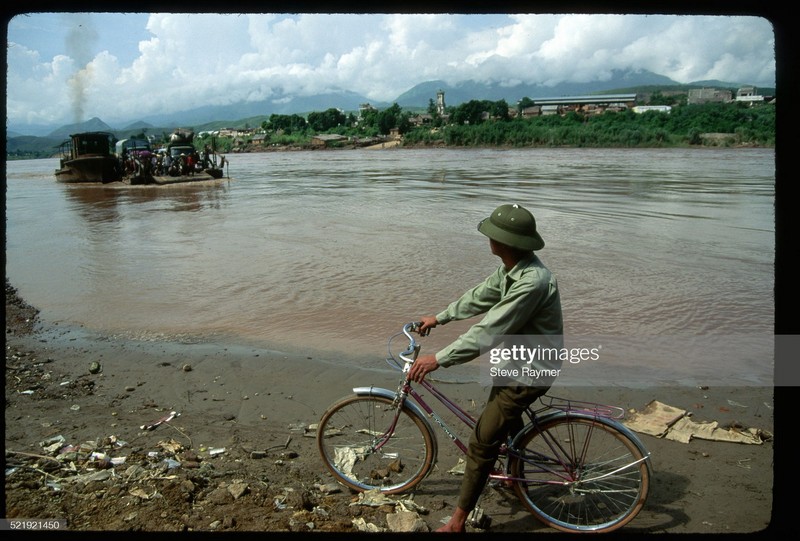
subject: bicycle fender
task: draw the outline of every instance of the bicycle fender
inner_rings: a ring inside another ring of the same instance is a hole
[[[583,413],[556,411],[542,416],[536,419],[540,423],[546,423],[558,418],[578,418],[592,421],[607,425],[625,435],[628,439],[634,443],[644,458],[648,469],[652,474],[652,467],[650,457],[651,455],[639,438],[634,432],[624,425],[612,419],[592,415]],[[514,446],[525,436],[532,431],[536,429],[536,424],[530,422],[516,435],[512,441],[512,446]]]
[[[406,400],[404,406],[410,410],[415,415],[420,418],[432,437],[433,447],[432,451],[433,459],[432,464],[436,465],[438,456],[438,440],[435,432],[427,416],[419,406],[410,400]],[[384,388],[368,387],[357,387],[352,389],[357,396],[378,396],[392,400],[396,397],[396,392]]]

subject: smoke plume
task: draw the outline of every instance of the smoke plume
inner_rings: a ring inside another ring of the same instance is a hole
[[[65,43],[67,54],[73,59],[76,70],[68,82],[68,89],[74,122],[79,123],[85,120],[88,96],[88,91],[92,81],[92,70],[91,61],[93,57],[93,46],[98,39],[98,35],[92,24],[91,14],[71,13],[65,15],[65,24],[68,30]]]

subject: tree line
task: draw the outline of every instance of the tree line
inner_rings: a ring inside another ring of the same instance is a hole
[[[728,134],[725,138],[714,140],[719,144],[774,146],[776,134],[776,110],[774,105],[764,104],[753,106],[743,103],[710,103],[673,106],[670,112],[650,111],[635,114],[632,110],[609,111],[599,114],[585,114],[574,110],[562,115],[550,115],[525,118],[511,115],[506,101],[474,100],[446,108],[446,116],[439,116],[432,99],[427,110],[429,121],[419,127],[411,120],[420,113],[403,110],[397,103],[384,110],[366,110],[359,117],[333,109],[320,113],[310,113],[307,118],[297,115],[272,115],[261,126],[268,136],[270,145],[303,144],[316,134],[338,134],[354,138],[386,136],[395,128],[403,137],[404,145],[507,146],[515,147],[538,146],[619,147],[673,146],[705,144],[704,134],[713,133]],[[527,106],[523,99],[519,104],[520,109]]]
[[[446,108],[445,115],[440,115],[433,100],[429,100],[427,110],[405,110],[396,103],[382,110],[368,109],[361,111],[358,116],[333,108],[303,116],[298,114],[272,114],[260,124],[265,136],[264,146],[285,146],[308,147],[314,134],[338,134],[346,136],[348,141],[332,144],[351,147],[352,141],[383,137],[396,129],[407,146],[495,146],[518,147],[548,146],[605,147],[639,147],[705,145],[744,145],[774,147],[776,136],[776,107],[772,104],[749,105],[741,102],[723,103],[686,104],[685,97],[663,96],[656,91],[650,97],[648,105],[672,105],[670,113],[651,111],[638,114],[630,110],[592,114],[570,111],[565,114],[529,117],[515,116],[506,101],[474,100]],[[34,136],[7,141],[7,159],[50,157],[53,152],[51,145],[42,146]],[[215,137],[212,142],[218,152],[229,153],[236,147],[246,149],[254,145],[227,137]],[[515,107],[521,111],[535,102],[524,97]],[[197,136],[194,143],[201,147],[209,142],[208,137]],[[426,113],[426,123],[414,122],[421,113]],[[728,134],[724,137],[706,138],[708,133]],[[129,137],[145,138],[144,132]]]

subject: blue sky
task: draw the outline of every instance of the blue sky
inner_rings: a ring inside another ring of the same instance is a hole
[[[9,125],[58,125],[99,117],[110,123],[158,113],[176,102],[187,108],[249,100],[264,100],[282,93],[309,95],[335,89],[355,91],[374,101],[390,101],[420,82],[439,79],[452,83],[467,80],[553,84],[564,81],[584,82],[606,78],[612,69],[646,69],[682,82],[710,79],[760,86],[776,86],[775,39],[770,21],[754,16],[543,14],[303,14],[34,13],[17,15],[7,22],[7,115]]]

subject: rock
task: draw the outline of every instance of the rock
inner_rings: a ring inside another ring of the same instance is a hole
[[[428,532],[429,530],[428,526],[416,512],[399,511],[394,513],[387,514],[386,518],[389,530],[392,532]]]
[[[233,482],[228,488],[229,493],[233,496],[234,500],[236,500],[249,492],[249,487],[247,483],[241,482]]]
[[[341,486],[336,483],[329,483],[325,484],[315,484],[314,486],[322,493],[327,495],[330,494],[337,493],[341,492]]]
[[[212,503],[218,505],[223,505],[231,503],[234,499],[231,493],[226,488],[222,487],[218,487],[211,492],[208,496],[207,500]]]
[[[186,479],[186,480],[181,481],[180,486],[181,491],[185,493],[190,494],[194,493],[196,489],[195,484],[190,480]]]
[[[372,523],[367,523],[364,518],[359,517],[352,520],[352,524],[357,531],[375,533],[385,532],[386,528],[382,528]]]
[[[314,505],[312,501],[311,496],[308,491],[302,490],[297,491],[293,490],[287,492],[284,502],[287,506],[297,510],[310,510],[314,508]]]

